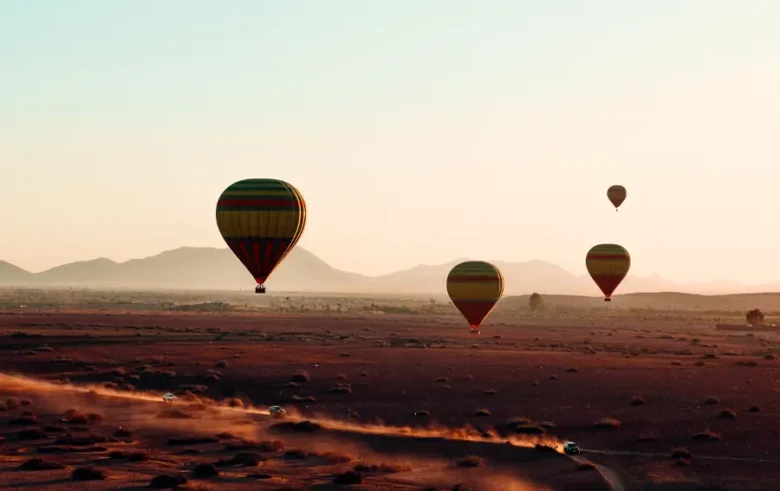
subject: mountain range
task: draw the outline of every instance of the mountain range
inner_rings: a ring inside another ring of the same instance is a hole
[[[0,259],[0,287],[79,287],[94,288],[247,290],[254,288],[254,281],[229,249],[183,247],[148,257],[119,263],[106,258],[69,263],[37,273],[32,273]],[[279,266],[267,283],[269,291],[296,291],[368,294],[407,294],[446,295],[444,280],[452,267],[463,259],[437,265],[420,265],[394,273],[373,277],[336,269],[305,249],[298,247]],[[505,295],[521,295],[536,292],[551,294],[599,296],[598,290],[586,274],[576,275],[552,263],[533,260],[522,262],[492,261],[502,272],[506,280]],[[761,285],[748,285],[733,281],[724,281],[690,284],[679,284],[656,275],[646,277],[629,275],[620,287],[618,293],[649,292],[676,292],[714,294],[780,291],[780,283]]]

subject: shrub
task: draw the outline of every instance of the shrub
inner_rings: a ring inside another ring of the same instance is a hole
[[[643,405],[645,404],[645,400],[643,396],[641,394],[637,393],[632,396],[630,403],[632,405]]]
[[[196,466],[192,471],[192,476],[197,477],[204,478],[218,476],[220,473],[214,464],[208,463],[201,463]]]
[[[470,455],[457,460],[456,463],[458,467],[479,467],[483,465],[483,460],[481,457],[474,455]]]
[[[671,457],[673,458],[684,459],[688,459],[692,458],[692,455],[690,451],[685,447],[680,446],[682,447],[676,447],[672,452]]]
[[[658,439],[658,436],[656,432],[649,430],[648,431],[642,432],[637,439],[638,442],[645,442],[654,441]]]
[[[759,365],[758,361],[754,360],[741,360],[736,362],[737,367],[738,366],[751,367],[755,367],[759,366]]]
[[[295,373],[292,377],[291,381],[298,383],[304,383],[309,381],[310,380],[310,376],[306,370]]]
[[[106,472],[102,471],[93,467],[80,467],[73,470],[71,474],[71,479],[75,481],[80,481],[103,480],[107,478]]]
[[[691,440],[700,441],[716,441],[720,440],[720,435],[717,434],[708,430],[699,432],[691,436]]]
[[[751,310],[746,313],[746,320],[748,324],[757,324],[763,322],[765,318],[764,314],[760,310],[756,308]]]
[[[361,473],[353,471],[348,471],[343,473],[335,475],[333,479],[334,484],[344,485],[359,484],[363,482]]]
[[[123,451],[117,450],[109,453],[108,456],[111,459],[121,459],[130,461],[135,462],[139,462],[148,460],[149,456],[145,452],[139,451]]]
[[[723,419],[734,420],[737,416],[736,412],[730,409],[723,409],[719,411],[718,410],[717,416],[718,418]]]
[[[616,428],[620,426],[620,421],[614,418],[602,418],[593,425],[598,428]]]
[[[331,387],[328,391],[329,393],[338,394],[352,394],[352,390],[350,386],[344,385],[336,385],[338,386]]]
[[[66,467],[60,463],[44,461],[42,458],[33,458],[28,460],[21,464],[18,468],[21,470],[37,471],[40,470],[52,470],[63,469]]]
[[[176,475],[157,475],[150,481],[149,488],[156,489],[175,489],[180,486],[185,484],[189,481],[185,477]]]
[[[533,293],[529,298],[529,307],[532,312],[536,312],[542,310],[544,306],[544,301],[541,295],[537,293]]]

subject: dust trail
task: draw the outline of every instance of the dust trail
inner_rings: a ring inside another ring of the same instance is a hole
[[[266,407],[231,407],[219,402],[205,402],[195,397],[180,396],[176,403],[164,403],[161,393],[117,391],[97,385],[77,385],[56,383],[25,376],[0,373],[0,392],[40,396],[39,406],[60,411],[76,407],[83,411],[91,407],[106,417],[106,420],[134,426],[138,429],[170,431],[211,436],[220,432],[228,432],[235,436],[251,440],[265,434],[267,429],[258,420],[272,421]],[[398,485],[419,487],[422,482],[430,482],[433,486],[443,481],[464,484],[464,488],[485,491],[550,491],[550,488],[494,468],[472,469],[466,470],[451,467],[451,463],[432,456],[395,456],[382,454],[357,442],[333,441],[326,435],[316,438],[299,435],[288,435],[293,441],[306,442],[308,451],[345,455],[364,462],[376,461],[386,465],[397,466],[399,470],[395,477],[384,477]],[[334,432],[416,438],[430,438],[500,444],[531,448],[538,444],[548,445],[562,453],[562,442],[552,437],[521,437],[501,438],[498,434],[481,432],[471,427],[457,428],[438,427],[418,428],[364,424],[334,419],[325,415],[302,416],[291,406],[286,420],[291,422],[310,421]],[[192,418],[208,419],[208,424],[193,424]],[[177,419],[176,412],[188,415],[183,419]]]
[[[170,404],[163,402],[161,394],[118,391],[95,385],[79,385],[55,383],[24,376],[0,373],[0,390],[6,390],[44,394],[58,394],[56,401],[60,407],[65,403],[61,396],[66,394],[123,399],[134,401],[155,403],[157,408],[164,407],[166,411],[182,410],[195,406],[207,410],[212,422],[207,430],[213,433],[219,424],[215,417],[220,415],[227,419],[232,417],[234,426],[236,416],[245,415],[270,416],[268,409],[261,407],[228,407],[219,403],[204,405],[197,399]],[[521,447],[532,448],[538,444],[547,445],[562,453],[562,441],[548,436],[513,436],[509,438],[502,438],[494,432],[480,432],[471,427],[457,428],[435,427],[421,428],[390,426],[349,422],[338,420],[319,414],[312,417],[301,417],[294,408],[289,408],[287,420],[296,421],[307,420],[320,425],[326,429],[361,434],[431,438],[501,444],[509,443]],[[191,430],[193,425],[185,420],[178,423],[169,419],[164,422],[154,421],[149,418],[150,414],[140,414],[144,411],[138,411],[135,415],[134,422],[147,427],[164,425],[166,427],[185,426]],[[56,400],[48,399],[49,405],[53,404]],[[104,408],[94,400],[96,407]],[[230,421],[223,421],[226,425]]]

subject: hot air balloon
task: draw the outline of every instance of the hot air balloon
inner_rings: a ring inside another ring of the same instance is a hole
[[[615,244],[600,244],[591,248],[586,257],[586,266],[589,273],[593,280],[605,295],[605,301],[611,301],[611,296],[625,277],[629,270],[631,261],[628,251],[622,246]]]
[[[450,272],[447,278],[447,291],[451,300],[469,323],[473,334],[479,334],[479,327],[485,318],[492,310],[504,292],[504,280],[499,270],[494,266],[488,263],[480,261],[468,261],[456,265]]]
[[[306,221],[306,204],[300,192],[293,186],[283,181],[274,179],[246,179],[234,183],[224,190],[217,203],[216,212],[217,226],[226,243],[254,278],[257,284],[255,293],[265,293],[265,282],[272,272],[289,253],[301,237]]]
[[[607,196],[609,200],[617,210],[626,198],[627,194],[626,188],[621,185],[613,185],[608,188],[607,192]]]

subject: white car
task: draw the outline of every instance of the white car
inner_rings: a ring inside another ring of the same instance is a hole
[[[170,393],[165,393],[163,396],[163,401],[166,402],[172,402],[177,400],[178,398],[174,394]]]
[[[269,409],[269,414],[274,418],[283,418],[287,415],[285,409],[280,406],[270,406]]]
[[[580,453],[580,449],[578,445],[576,443],[569,441],[568,441],[564,443],[563,448],[565,454],[570,455],[575,455]]]

